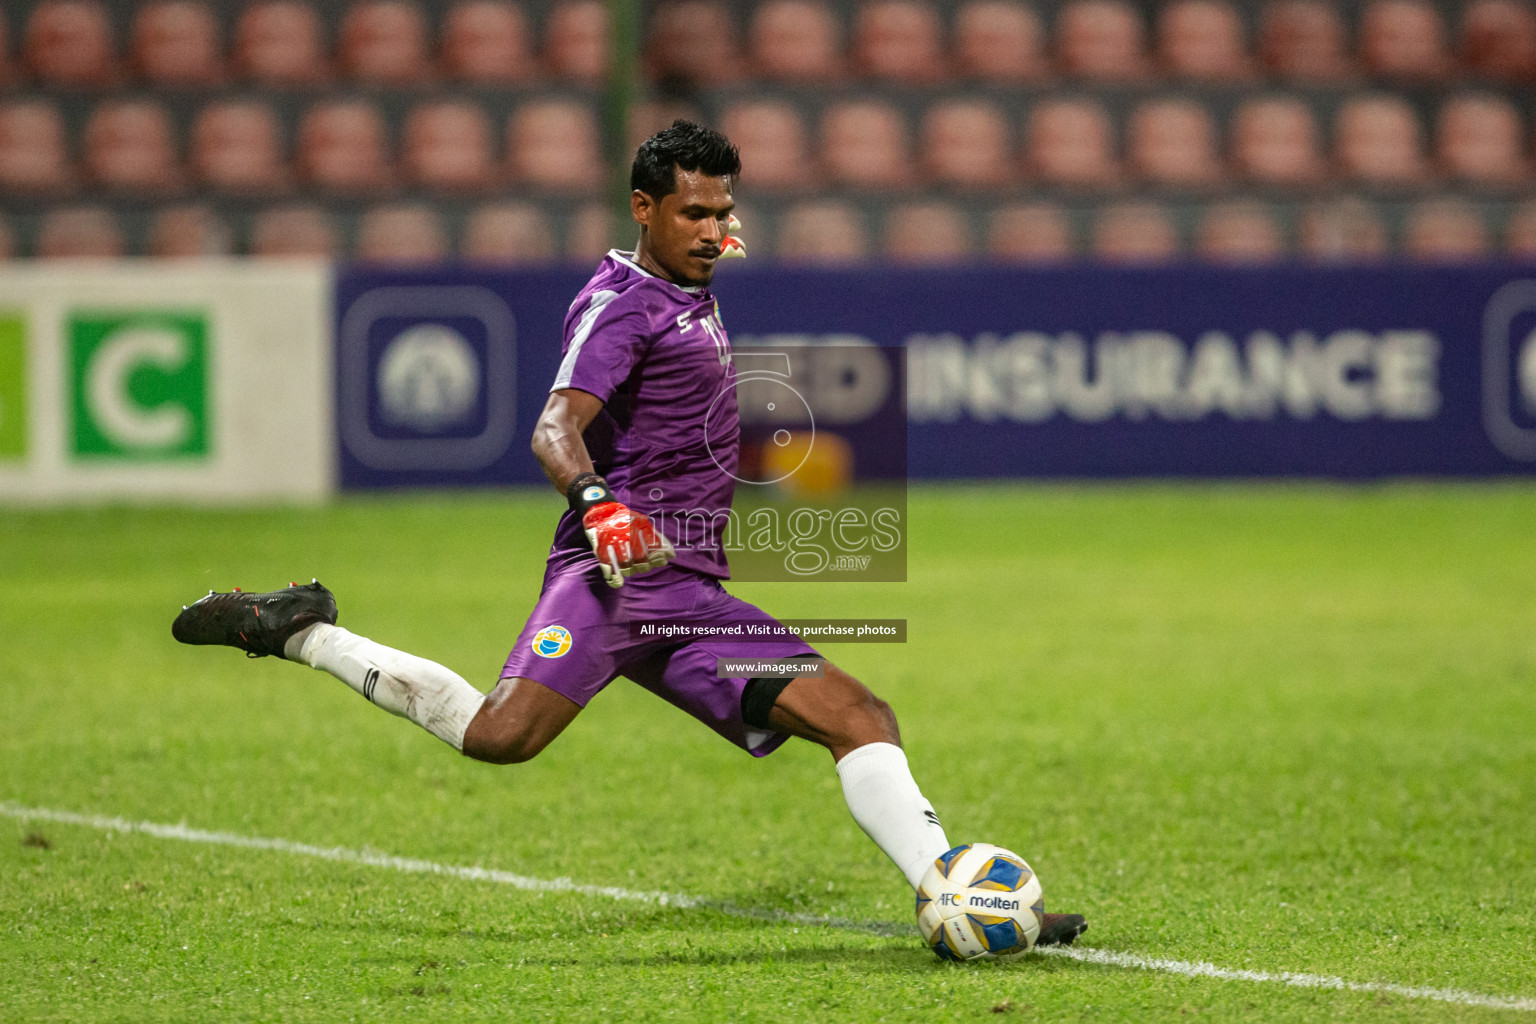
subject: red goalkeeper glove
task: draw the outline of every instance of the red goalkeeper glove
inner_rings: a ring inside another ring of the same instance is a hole
[[[647,516],[633,511],[615,499],[604,481],[595,474],[582,474],[573,481],[568,490],[571,507],[581,518],[584,529],[598,561],[606,583],[613,588],[621,587],[625,576],[647,572],[664,565],[675,556],[675,550]]]

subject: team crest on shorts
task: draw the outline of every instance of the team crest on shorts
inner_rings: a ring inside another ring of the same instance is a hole
[[[558,658],[568,653],[573,641],[571,633],[564,626],[553,624],[540,629],[532,638],[532,649],[537,655],[547,658]]]

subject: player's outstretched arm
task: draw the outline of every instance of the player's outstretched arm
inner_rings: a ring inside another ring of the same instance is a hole
[[[672,546],[648,518],[617,501],[604,480],[595,471],[581,434],[602,409],[602,401],[579,389],[564,389],[552,392],[533,434],[532,448],[546,474],[556,488],[566,495],[572,510],[582,519],[583,526],[609,587],[622,587],[624,577],[662,566],[676,555]]]

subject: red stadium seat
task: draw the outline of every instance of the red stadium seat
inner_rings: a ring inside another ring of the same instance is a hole
[[[1036,82],[1048,78],[1052,70],[1044,45],[1045,32],[1038,12],[1018,0],[968,0],[955,15],[953,48],[955,73],[957,77],[1001,85]]]
[[[1229,0],[1175,0],[1159,10],[1157,24],[1157,53],[1162,70],[1174,77],[1209,82],[1225,82],[1245,80],[1253,76],[1254,67],[1247,50],[1244,28],[1237,10]]]
[[[1459,263],[1485,259],[1489,255],[1491,242],[1486,222],[1481,209],[1464,199],[1455,197],[1443,197],[1423,201],[1410,208],[1405,220],[1402,251],[1413,261],[1427,263]]]
[[[535,205],[518,202],[508,202],[479,207],[470,214],[465,224],[461,254],[466,261],[477,264],[522,265],[548,264],[557,260],[554,234],[547,214]]]
[[[656,9],[647,35],[646,60],[648,75],[653,81],[689,85],[716,85],[739,78],[743,69],[738,49],[736,32],[729,10],[721,0],[666,0]]]
[[[1261,97],[1245,101],[1236,109],[1231,126],[1231,148],[1234,171],[1239,177],[1256,184],[1276,186],[1311,186],[1323,181],[1326,172],[1320,144],[1318,126],[1311,108],[1304,101],[1290,97]]]
[[[754,11],[749,31],[749,53],[754,73],[765,79],[783,83],[824,82],[840,79],[845,73],[842,50],[841,27],[830,6],[821,0],[766,0]]]
[[[320,20],[314,8],[305,0],[258,0],[241,12],[236,28],[234,54],[237,67],[242,75],[264,86],[275,87],[309,86],[328,80],[330,72]]]
[[[1195,251],[1199,258],[1212,263],[1235,265],[1253,265],[1277,262],[1285,256],[1285,241],[1274,212],[1265,204],[1250,200],[1232,200],[1214,204],[1204,212],[1196,232]]]
[[[846,202],[825,200],[801,203],[790,207],[780,219],[776,257],[784,263],[815,265],[843,265],[866,259],[869,254],[869,243],[863,217],[856,208]]]
[[[496,176],[495,160],[492,150],[490,120],[479,105],[466,100],[444,100],[418,105],[409,112],[404,125],[403,159],[405,176],[410,183],[431,189],[447,191],[471,191],[490,187]]]
[[[1062,97],[1043,100],[1035,106],[1026,125],[1025,148],[1026,167],[1031,177],[1040,183],[1077,189],[1101,188],[1114,184],[1119,177],[1110,116],[1102,102],[1088,97]]]
[[[1482,185],[1505,186],[1523,183],[1531,178],[1531,165],[1523,151],[1524,132],[1519,113],[1510,101],[1494,93],[1460,95],[1447,100],[1438,111],[1436,130],[1436,158],[1442,172],[1451,178]]]
[[[742,161],[742,177],[752,191],[789,191],[805,188],[814,182],[817,169],[809,153],[806,126],[796,109],[787,102],[776,100],[748,100],[726,108],[721,117],[721,129],[739,149]]]
[[[114,37],[107,9],[99,0],[43,0],[32,12],[26,28],[25,54],[28,70],[45,86],[68,88],[103,88],[114,84],[119,78]]]
[[[151,222],[147,255],[158,258],[181,259],[229,256],[233,251],[233,239],[228,225],[206,205],[193,204],[165,208],[156,212]]]
[[[225,76],[218,24],[212,10],[203,0],[154,0],[136,10],[130,37],[130,52],[135,70],[142,79],[157,86],[177,88],[206,87],[220,83]]]
[[[1528,261],[1536,261],[1536,200],[1528,200],[1518,206],[1511,212],[1505,225],[1504,238],[1504,251],[1511,257]]]
[[[857,188],[879,189],[904,187],[912,182],[912,172],[908,128],[900,111],[889,103],[879,100],[844,100],[831,105],[823,112],[820,135],[822,155],[828,175],[834,184]]]
[[[1298,236],[1300,251],[1309,261],[1321,263],[1355,263],[1376,261],[1384,257],[1388,249],[1388,239],[1385,225],[1376,209],[1369,203],[1356,198],[1346,197],[1312,202],[1301,213]]]
[[[318,103],[306,112],[299,129],[298,162],[305,181],[318,188],[340,194],[374,192],[391,185],[392,178],[385,124],[379,110],[371,103],[361,100],[332,100]]]
[[[198,114],[192,129],[190,162],[194,179],[202,186],[231,194],[270,194],[286,188],[290,181],[277,114],[270,104],[261,100],[230,100],[212,103]]]
[[[123,233],[114,215],[109,209],[99,206],[78,206],[49,211],[44,217],[39,229],[35,249],[37,258],[53,260],[89,260],[116,259],[125,255],[126,248]]]
[[[1264,8],[1259,35],[1261,61],[1271,74],[1296,81],[1335,82],[1351,77],[1355,70],[1349,51],[1346,29],[1336,6],[1323,0],[1273,0]]]
[[[951,204],[939,202],[923,202],[898,205],[889,212],[886,223],[884,250],[886,257],[895,263],[924,265],[953,264],[971,259],[973,252],[970,229],[964,212]]]
[[[1127,153],[1130,172],[1145,182],[1158,186],[1188,188],[1210,187],[1220,183],[1223,177],[1223,168],[1218,155],[1215,124],[1204,105],[1194,100],[1179,98],[1164,98],[1145,101],[1132,113],[1127,125]]]
[[[13,193],[44,194],[65,192],[76,184],[67,149],[64,120],[56,104],[48,100],[11,100],[0,105],[0,190]]]
[[[1525,0],[1474,0],[1464,10],[1461,24],[1460,57],[1464,68],[1474,75],[1497,81],[1528,82],[1536,79],[1536,14]]]
[[[627,127],[626,152],[633,153],[654,134],[670,126],[674,121],[681,119],[697,123],[704,123],[706,119],[699,109],[691,104],[677,100],[640,101],[630,107]],[[731,140],[737,142],[733,134]]]
[[[925,113],[921,126],[920,161],[926,180],[937,184],[969,189],[1001,187],[1010,183],[1015,176],[1016,161],[1012,157],[1009,125],[1006,117],[996,104],[984,99],[957,99],[938,102]]]
[[[163,105],[149,100],[106,100],[93,109],[84,129],[84,163],[89,180],[95,185],[115,192],[147,194],[168,192],[178,187],[182,180],[170,116]]]
[[[547,99],[531,101],[521,106],[509,117],[506,138],[508,170],[514,182],[549,191],[581,193],[593,191],[602,185],[605,170],[597,121],[592,111],[584,104],[571,100]]]
[[[341,22],[339,34],[339,60],[344,73],[357,81],[393,86],[409,86],[425,82],[434,75],[429,53],[425,16],[419,6],[409,0],[357,0],[346,12]]]
[[[1046,264],[1067,262],[1075,256],[1076,248],[1072,224],[1065,210],[1058,205],[1047,203],[1030,203],[1008,206],[997,211],[989,218],[988,253],[993,259],[1008,263],[1023,264]]]
[[[261,211],[252,222],[251,255],[261,258],[333,259],[339,252],[338,234],[333,219],[319,206],[306,204],[280,207]]]
[[[548,72],[557,79],[591,85],[600,84],[607,73],[610,45],[610,23],[606,5],[600,0],[562,0],[550,12],[546,26],[544,60]]]
[[[1428,167],[1424,158],[1421,127],[1412,107],[1401,96],[1393,94],[1367,94],[1351,98],[1342,105],[1335,119],[1335,157],[1343,176],[1361,183],[1376,186],[1410,186],[1423,183],[1428,177]]]
[[[865,0],[856,13],[853,34],[853,58],[856,70],[860,75],[879,81],[909,85],[933,83],[947,77],[948,71],[938,11],[925,0]]]
[[[1155,203],[1137,200],[1113,203],[1099,210],[1091,228],[1090,247],[1093,256],[1099,261],[1116,264],[1148,264],[1171,261],[1179,256],[1179,239],[1173,219],[1166,209]]]
[[[631,230],[635,225],[626,217],[620,229],[609,203],[595,202],[583,206],[573,214],[566,232],[565,252],[567,260],[585,266],[597,263],[618,243],[628,250],[633,249],[636,235]]]
[[[1370,74],[1385,78],[1426,81],[1446,77],[1453,69],[1446,36],[1446,27],[1436,7],[1427,0],[1373,0],[1363,11],[1360,34],[1360,50],[1363,63]]]
[[[1103,82],[1138,80],[1147,76],[1150,70],[1146,55],[1144,26],[1138,11],[1124,0],[1070,0],[1059,12],[1056,28],[1058,67],[1063,74]]]
[[[523,10],[507,0],[464,0],[450,9],[443,23],[440,48],[441,62],[447,74],[459,80],[484,85],[522,84],[537,77],[538,67],[533,51],[531,32]]]
[[[448,257],[450,250],[446,233],[440,217],[434,208],[425,204],[396,204],[369,209],[360,220],[354,256],[360,262],[379,265],[410,266],[443,262]]]

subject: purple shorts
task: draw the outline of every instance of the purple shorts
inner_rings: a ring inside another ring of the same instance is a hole
[[[626,581],[621,589],[607,587],[594,560],[586,560],[562,569],[547,568],[539,600],[506,662],[500,678],[527,677],[583,706],[621,674],[680,708],[757,757],[767,755],[789,736],[750,726],[742,719],[741,699],[747,678],[717,678],[717,659],[775,659],[818,654],[801,640],[751,642],[725,637],[685,640],[639,636],[636,624],[660,620],[687,620],[693,622],[759,623],[777,628],[777,621],[753,605],[727,593],[717,579],[670,566]]]

